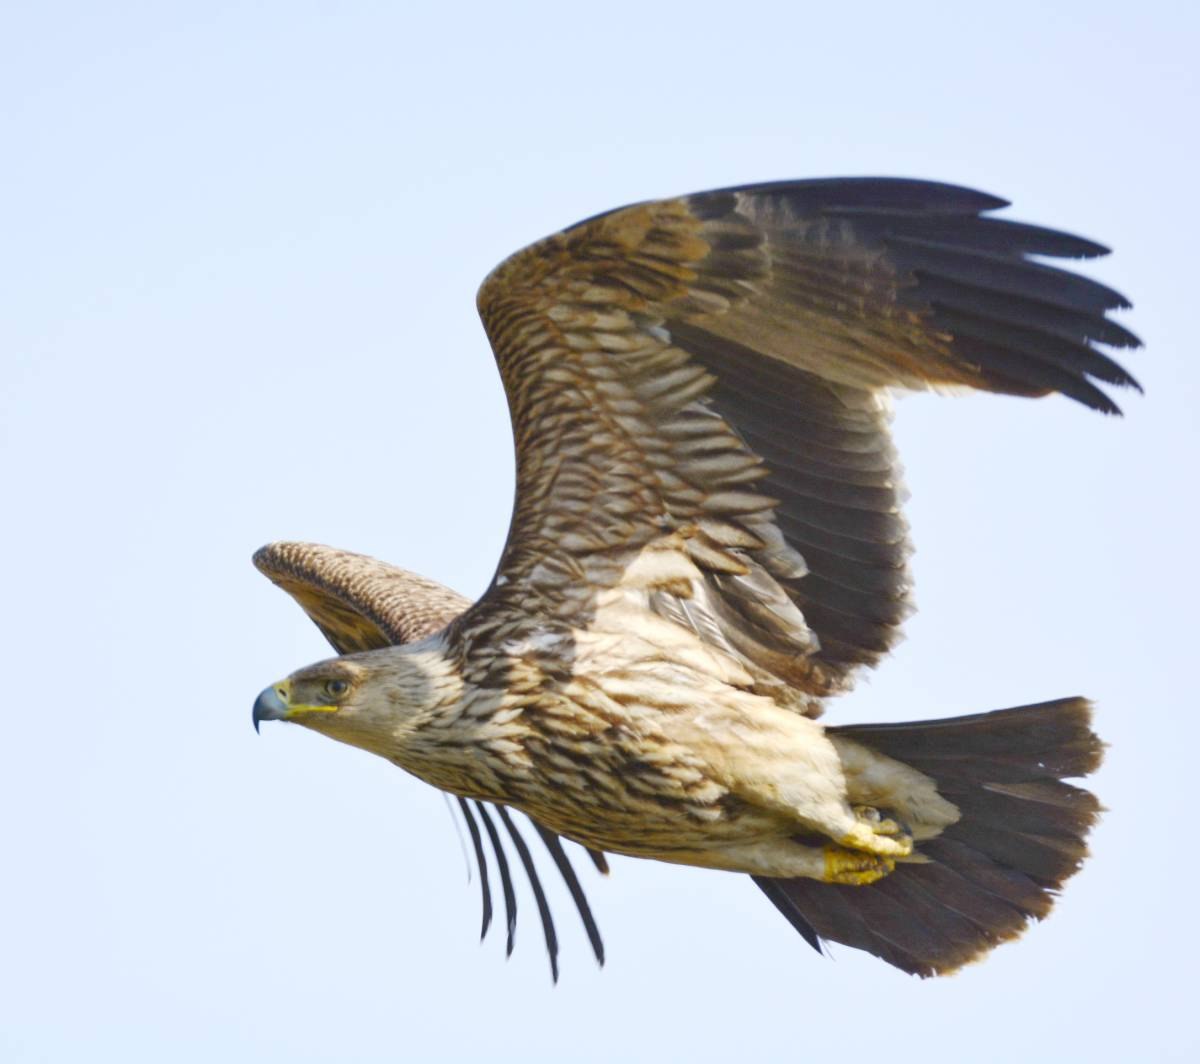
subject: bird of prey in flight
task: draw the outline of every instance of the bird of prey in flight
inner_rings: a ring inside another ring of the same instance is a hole
[[[556,976],[557,934],[517,811],[531,821],[573,897],[598,960],[604,960],[600,934],[561,840],[581,844],[603,871],[605,852],[747,873],[808,943],[843,942],[921,977],[953,971],[1042,918],[1086,854],[1085,838],[1100,809],[1092,794],[1063,780],[1090,774],[1102,755],[1085,699],[1072,698],[969,716],[904,724],[823,726],[820,711],[892,647],[911,602],[901,470],[888,432],[892,394],[975,389],[1031,398],[1056,392],[1106,414],[1120,411],[1101,385],[1138,386],[1102,348],[1136,348],[1140,341],[1107,313],[1129,305],[1119,293],[1043,260],[1101,256],[1107,249],[1080,237],[992,215],[1007,202],[973,190],[913,179],[832,179],[759,184],[634,205],[586,220],[510,256],[482,284],[477,303],[511,406],[518,488],[508,539],[489,590],[474,604],[436,583],[375,560],[322,546],[276,542],[255,554],[256,566],[298,601],[340,654],[265,688],[254,705],[254,721],[284,719],[379,755],[458,799],[482,881],[484,933],[492,917],[488,851],[505,897],[510,951],[516,910],[511,854],[529,876]]]

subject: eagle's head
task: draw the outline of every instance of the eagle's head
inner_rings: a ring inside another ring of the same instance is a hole
[[[404,764],[421,730],[435,717],[452,710],[459,698],[462,678],[444,653],[440,638],[434,637],[418,643],[334,658],[304,667],[262,690],[254,704],[252,716],[256,731],[263,720],[285,720]]]

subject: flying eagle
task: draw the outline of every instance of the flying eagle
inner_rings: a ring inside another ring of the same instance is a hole
[[[1120,411],[1098,384],[1139,387],[1099,346],[1136,348],[1140,341],[1106,313],[1130,305],[1114,290],[1040,260],[1102,256],[1107,248],[1072,235],[992,216],[1006,201],[958,186],[901,179],[835,179],[759,184],[634,205],[589,219],[514,254],[486,278],[477,300],[510,406],[516,448],[517,496],[507,543],[489,590],[474,604],[436,583],[361,555],[300,543],[274,543],[255,554],[255,565],[299,602],[341,656],[301,669],[261,692],[253,722],[282,718],[379,755],[457,798],[480,870],[485,934],[492,914],[486,849],[491,848],[505,900],[510,951],[517,904],[502,829],[530,879],[556,976],[557,935],[528,845],[510,811],[527,815],[564,878],[601,963],[601,937],[561,840],[580,843],[603,871],[606,852],[747,873],[800,934],[818,950],[826,939],[868,951],[904,971],[925,976],[957,970],[1047,913],[1062,883],[1080,867],[1099,804],[1089,792],[1062,781],[1094,771],[1102,754],[1085,699],[1073,698],[970,716],[905,724],[823,727],[821,707],[893,647],[911,600],[901,471],[889,436],[890,396],[897,391],[978,389],[1028,397],[1057,392],[1107,414]]]

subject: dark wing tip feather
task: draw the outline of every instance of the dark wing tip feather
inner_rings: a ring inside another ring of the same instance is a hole
[[[501,879],[505,901],[507,922],[506,956],[513,952],[517,910],[515,890],[501,838],[484,803],[458,798],[459,805],[465,819],[479,869],[483,904],[482,940],[490,926],[492,913],[487,861],[472,804],[483,823],[495,856]],[[506,830],[529,881],[542,925],[553,981],[557,983],[559,975],[559,941],[548,901],[532,854],[506,807],[497,805],[495,810]],[[576,906],[598,964],[604,966],[605,952],[600,932],[583,889],[558,836],[531,819],[561,875]],[[595,861],[597,853],[589,851]]]
[[[506,956],[511,956],[514,947],[517,912],[517,900],[507,858],[498,832],[488,812],[485,804],[476,801],[474,805],[488,835],[501,877],[503,895],[505,902],[507,931]]]
[[[952,214],[976,214],[1009,206],[1010,202],[1003,198],[964,186],[916,178],[860,176],[838,178],[788,179],[731,186],[684,196],[688,210],[699,220],[705,221],[726,216],[736,209],[740,198],[772,199],[792,210],[808,212],[865,209]],[[626,207],[598,212],[571,225],[564,231],[570,233]]]
[[[577,908],[596,959],[599,965],[603,967],[605,960],[605,953],[603,941],[586,896],[559,838],[556,834],[545,828],[536,821],[532,821],[560,873]]]
[[[505,806],[499,804],[496,809],[511,838],[530,884],[543,928],[545,942],[551,970],[552,980],[556,985],[559,976],[558,963],[558,944],[557,933],[545,894],[534,861],[526,843],[517,828]]]
[[[973,385],[1021,395],[1043,395],[1054,390],[1103,413],[1120,414],[1119,407],[1090,381],[1141,389],[1134,378],[1097,348],[1098,344],[1120,349],[1141,347],[1140,339],[1106,313],[1131,306],[1127,298],[1107,286],[1040,261],[1044,258],[1089,259],[1109,254],[1107,245],[1067,232],[995,216],[993,212],[1010,205],[1003,198],[963,186],[919,179],[868,176],[844,178],[770,181],[693,194],[681,200],[695,218],[705,222],[739,215],[756,223],[758,231],[786,233],[793,223],[824,217],[849,225],[861,246],[883,248],[912,284],[903,294],[904,304],[924,314],[932,328],[952,337],[950,355],[961,359]],[[993,335],[982,345],[973,331],[971,344],[953,345],[956,334],[941,318],[966,312],[984,319]],[[998,326],[1009,329],[1013,335],[994,335]],[[1075,344],[1075,351],[1064,353],[1063,344]],[[1029,341],[1044,339],[1044,350]]]
[[[718,218],[737,211],[771,231],[786,232],[792,223],[819,217],[843,222],[862,246],[885,249],[901,276],[910,278],[900,297],[904,305],[923,315],[934,329],[951,338],[950,353],[978,374],[978,383],[996,390],[1035,396],[1056,391],[1103,413],[1120,414],[1119,407],[1089,380],[1140,389],[1135,379],[1096,346],[1130,349],[1142,346],[1137,336],[1107,315],[1109,311],[1130,308],[1130,301],[1111,287],[1038,260],[1095,258],[1110,253],[1106,245],[1069,233],[989,214],[1010,204],[1004,199],[961,186],[913,179],[865,177],[751,184],[687,197],[688,208],[700,219]],[[983,323],[965,333],[963,342],[951,320],[966,314]]]
[[[926,318],[933,328],[949,338],[949,351],[996,390],[1031,395],[1057,392],[1107,414],[1120,414],[1119,406],[1091,381],[1142,389],[1131,375],[1099,348],[1132,349],[1142,346],[1139,337],[1109,315],[1109,311],[1129,308],[1131,302],[1118,292],[1089,278],[1037,261],[1039,257],[1090,258],[1109,253],[1107,247],[1072,234],[980,214],[934,215],[869,208],[837,211],[833,214],[851,220],[863,238],[885,248],[898,269],[907,272],[910,282],[900,293],[901,302]]]
[[[490,927],[492,918],[492,905],[487,862],[478,826],[467,801],[459,796],[458,803],[467,826],[479,872],[482,901],[482,919],[480,941],[484,940]]]
[[[1004,294],[1037,299],[1074,310],[1097,312],[1131,308],[1131,302],[1120,293],[1090,278],[1053,266],[1023,259],[1014,261],[1011,256],[949,244],[912,235],[892,235],[885,239],[896,265],[918,277],[928,276],[973,283],[982,288]]]
[[[859,210],[933,213],[942,214],[975,214],[1008,206],[1008,200],[964,186],[913,178],[863,176],[855,177],[764,182],[733,187],[688,198],[689,208],[711,211],[716,207],[725,207],[738,197],[771,198],[795,211],[810,213]]]

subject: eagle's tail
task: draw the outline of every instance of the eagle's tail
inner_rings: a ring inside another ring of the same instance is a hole
[[[1090,774],[1101,761],[1102,744],[1090,728],[1091,706],[1085,699],[1074,698],[976,715],[908,724],[835,728],[830,731],[913,767],[935,780],[939,793],[958,807],[962,817],[939,835],[916,845],[926,863],[900,863],[892,873],[867,886],[830,885],[810,879],[755,879],[758,884],[798,931],[819,950],[822,938],[865,950],[907,972],[925,976],[949,973],[1023,932],[1029,919],[1047,915],[1060,887],[1080,866],[1087,853],[1085,838],[1102,808],[1092,794],[1061,780]]]

